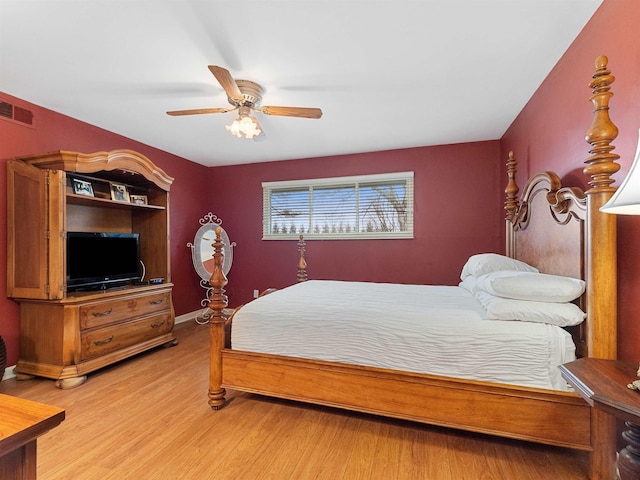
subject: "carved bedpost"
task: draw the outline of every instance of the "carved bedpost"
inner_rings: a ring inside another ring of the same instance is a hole
[[[307,264],[305,258],[305,248],[306,244],[304,240],[303,235],[300,235],[299,240],[297,244],[298,245],[299,257],[298,265],[297,282],[303,282],[307,280]]]
[[[228,298],[224,293],[227,280],[222,268],[223,262],[223,243],[221,237],[221,230],[219,226],[216,230],[216,238],[212,245],[214,249],[214,264],[210,282],[211,288],[208,305],[212,312],[209,322],[210,326],[210,377],[208,397],[210,406],[216,411],[224,405],[226,392],[222,385],[222,350],[225,345],[225,319],[222,311],[228,306]]]
[[[613,196],[615,189],[611,175],[619,170],[619,164],[615,163],[619,156],[610,152],[615,148],[611,143],[617,136],[618,130],[609,117],[609,101],[613,94],[609,89],[615,78],[607,68],[608,57],[602,56],[596,60],[596,71],[589,85],[593,92],[590,100],[595,108],[592,124],[587,133],[585,139],[592,147],[589,152],[591,156],[585,160],[584,173],[589,176],[591,188],[586,191],[588,206],[586,260],[587,343],[589,356],[606,359],[617,359],[617,270],[616,215],[602,213],[599,209]],[[591,424],[592,428],[591,436],[593,449],[590,468],[592,480],[600,480],[615,478],[616,423],[614,417],[593,408]]]
[[[586,141],[591,144],[590,157],[585,160],[584,173],[589,176],[591,188],[585,192],[588,199],[589,211],[587,238],[593,243],[587,247],[587,263],[587,304],[589,325],[588,344],[589,357],[617,359],[617,337],[609,332],[616,332],[617,296],[617,279],[616,216],[602,213],[599,209],[610,199],[616,188],[610,185],[615,181],[610,177],[621,168],[615,161],[619,159],[618,155],[610,152],[615,148],[611,143],[617,136],[618,130],[609,117],[609,101],[613,94],[609,88],[615,79],[607,68],[607,57],[601,56],[596,61],[596,71],[589,85],[593,90],[591,98],[594,108],[594,115],[592,124],[585,137]],[[596,287],[598,291],[598,303],[594,302]],[[596,337],[598,342],[593,342]]]
[[[505,220],[506,242],[505,246],[506,250],[506,255],[515,258],[517,253],[515,250],[515,244],[513,220],[515,219],[518,202],[517,196],[519,189],[515,180],[515,176],[517,169],[517,162],[513,151],[511,151],[506,164],[507,168],[508,182],[505,191],[505,204],[504,208],[506,212],[506,216]]]

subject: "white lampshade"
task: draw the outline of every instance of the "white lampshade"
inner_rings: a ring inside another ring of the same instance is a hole
[[[614,214],[640,215],[640,131],[639,134],[639,140],[636,154],[629,172],[621,185],[607,203],[600,208],[601,212]]]

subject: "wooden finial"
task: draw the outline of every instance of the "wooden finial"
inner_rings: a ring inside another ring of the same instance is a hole
[[[222,309],[226,308],[228,304],[228,300],[226,295],[224,295],[224,288],[228,282],[223,270],[223,242],[221,236],[222,229],[218,226],[215,230],[216,237],[212,245],[214,250],[213,259],[214,257],[213,270],[209,283],[212,288],[209,298],[208,307],[215,313],[219,313],[222,318]]]
[[[586,134],[585,139],[592,147],[589,152],[591,156],[585,160],[586,166],[583,171],[591,178],[589,184],[593,187],[585,193],[592,193],[596,191],[610,191],[614,190],[610,185],[615,181],[610,177],[621,168],[615,161],[619,159],[619,155],[611,153],[615,148],[611,143],[618,136],[618,130],[616,126],[611,120],[609,114],[609,102],[613,94],[610,89],[615,78],[607,67],[608,60],[607,56],[600,56],[595,61],[596,72],[588,86],[594,91],[590,99],[594,108],[594,114],[591,126]]]
[[[507,186],[505,190],[506,197],[504,209],[507,211],[506,219],[511,220],[514,218],[518,203],[517,199],[517,195],[519,191],[519,188],[516,183],[515,178],[517,163],[513,150],[509,154],[508,160],[506,164],[507,168],[508,180]]]

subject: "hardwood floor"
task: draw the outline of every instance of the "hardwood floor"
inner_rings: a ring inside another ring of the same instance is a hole
[[[66,421],[38,440],[38,480],[264,480],[350,479],[423,480],[587,480],[588,457],[586,453],[399,421],[229,391],[229,404],[219,412],[212,411],[207,402],[208,374],[208,327],[190,323],[177,325],[175,333],[180,343],[176,347],[156,349],[92,374],[83,386],[70,390],[58,390],[52,380],[38,379],[22,382],[12,379],[0,383],[0,392],[46,403],[66,409]]]

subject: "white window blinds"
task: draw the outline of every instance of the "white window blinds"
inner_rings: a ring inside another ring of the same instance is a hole
[[[402,238],[413,238],[413,172],[398,172],[386,174],[263,183],[263,239],[293,239],[302,234],[309,239]]]

